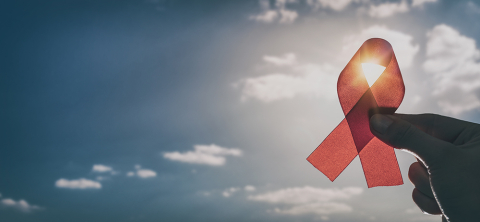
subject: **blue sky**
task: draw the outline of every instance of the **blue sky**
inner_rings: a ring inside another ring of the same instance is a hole
[[[0,3],[2,27],[0,93],[1,97],[0,200],[0,221],[347,221],[440,221],[440,217],[423,215],[411,199],[412,186],[405,175],[415,158],[404,152],[396,151],[405,184],[397,187],[368,188],[358,158],[332,183],[305,159],[344,117],[337,98],[335,86],[339,73],[363,42],[370,37],[383,37],[393,45],[406,85],[405,99],[397,112],[410,113],[438,113],[476,122],[480,121],[480,28],[480,1],[415,0],[395,1],[351,0],[192,1],[180,0],[144,1],[7,1]]]

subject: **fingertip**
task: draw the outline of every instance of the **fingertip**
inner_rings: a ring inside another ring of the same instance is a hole
[[[434,197],[433,193],[430,186],[429,177],[428,171],[424,168],[423,168],[422,164],[418,162],[415,162],[411,164],[409,169],[408,174],[409,179],[415,187],[417,189],[424,194],[429,197],[433,199]]]
[[[414,186],[418,183],[418,176],[417,176],[418,174],[417,170],[418,166],[418,162],[415,162],[410,165],[408,173],[408,177],[411,182]]]
[[[415,187],[412,193],[412,198],[416,205],[426,214],[434,215],[438,215],[442,214],[442,213],[435,199],[433,199],[427,196],[421,192],[416,188]]]

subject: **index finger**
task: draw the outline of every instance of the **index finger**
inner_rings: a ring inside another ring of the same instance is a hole
[[[421,130],[430,135],[436,138],[450,143],[454,143],[461,133],[465,131],[468,128],[478,126],[478,124],[473,123],[449,117],[436,114],[393,114],[397,117],[409,122]]]

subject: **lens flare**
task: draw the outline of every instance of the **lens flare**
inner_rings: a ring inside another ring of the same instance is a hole
[[[365,76],[369,86],[371,87],[386,68],[386,67],[377,64],[369,63],[362,63],[362,66],[363,72]]]

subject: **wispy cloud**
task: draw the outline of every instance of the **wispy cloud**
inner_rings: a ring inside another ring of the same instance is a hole
[[[137,170],[137,176],[144,179],[147,178],[156,177],[157,175],[155,171],[148,169],[139,169],[141,170]]]
[[[371,17],[382,18],[389,17],[399,13],[404,13],[409,11],[409,7],[407,2],[404,0],[400,2],[388,2],[382,3],[378,5],[370,5],[370,7],[368,11],[368,13]]]
[[[370,4],[368,9],[367,12],[368,15],[375,18],[384,18],[393,16],[397,14],[405,13],[409,12],[411,8],[423,8],[424,4],[437,2],[437,0],[413,0],[411,5],[409,5],[409,1],[405,0],[400,0],[402,1],[392,2],[384,2],[376,5],[374,4]]]
[[[411,66],[414,59],[419,50],[419,45],[413,43],[413,38],[411,35],[398,31],[387,28],[386,26],[375,25],[361,31],[360,33],[352,35],[347,36],[344,38],[343,55],[351,57],[360,47],[366,39],[375,38],[382,38],[390,42],[393,48],[399,64],[400,68],[407,68]]]
[[[1,199],[0,202],[3,207],[13,208],[18,210],[22,212],[29,213],[35,210],[40,210],[44,208],[38,206],[29,204],[28,202],[22,199],[17,201],[14,200],[10,198],[4,198],[6,199]]]
[[[433,76],[433,80],[435,84],[433,93],[438,99],[439,106],[446,112],[455,115],[480,107],[479,91],[480,89],[480,51],[477,49],[475,40],[460,34],[457,30],[444,24],[436,26],[427,33],[428,40],[427,45],[427,59],[423,65],[424,70]]]
[[[55,182],[55,186],[59,188],[72,189],[83,189],[81,190],[88,189],[98,189],[102,188],[102,186],[99,182],[83,178],[78,179],[74,180],[69,180],[62,178]]]
[[[112,172],[113,170],[113,168],[105,165],[99,164],[95,164],[94,166],[93,164],[92,171],[94,172],[103,173],[108,172]]]
[[[412,3],[412,7],[424,7],[422,6],[426,3],[434,3],[438,1],[439,0],[413,0]]]
[[[354,196],[357,196],[363,193],[363,189],[356,187],[349,187],[341,189],[336,188],[330,189],[326,189],[306,186],[304,187],[297,187],[282,189],[261,194],[248,196],[248,199],[252,201],[264,202],[277,205],[285,206],[287,207],[276,207],[272,212],[283,214],[297,215],[302,214],[308,214],[327,215],[337,213],[347,213],[352,211],[352,207],[344,203],[338,202],[340,200],[346,200],[350,199]]]
[[[266,103],[286,99],[291,99],[298,96],[307,96],[322,97],[328,99],[333,99],[336,95],[336,82],[340,69],[329,64],[318,64],[303,62],[299,60],[297,54],[289,52],[279,56],[267,55],[263,56],[263,60],[266,64],[273,65],[275,71],[262,76],[246,78],[233,84],[236,88],[240,88],[241,92],[241,100],[246,101],[250,99],[256,99]],[[383,38],[387,40],[392,44],[398,61],[401,68],[406,68],[410,67],[415,56],[419,50],[419,45],[413,43],[413,37],[407,34],[381,26],[375,25],[361,31],[360,33],[347,36],[344,38],[343,57],[351,57],[361,45],[365,41],[370,38],[377,37]],[[283,70],[279,72],[279,67]]]
[[[467,9],[468,12],[472,12],[478,14],[480,14],[480,6],[479,6],[473,2],[472,1],[468,1],[466,5]]]
[[[281,24],[288,24],[293,23],[297,19],[298,15],[297,11],[287,9],[287,3],[294,3],[297,1],[291,0],[278,0],[274,1],[274,5],[271,5],[269,0],[260,0],[259,3],[260,3],[261,11],[260,13],[249,16],[249,19],[259,22],[266,23],[272,23],[277,22]]]
[[[255,186],[250,185],[246,185],[244,188],[245,192],[246,191],[252,192],[256,190]]]
[[[376,4],[375,1],[365,0],[308,0],[304,1],[294,0],[276,0],[272,1],[268,0],[259,0],[261,12],[249,16],[249,19],[252,20],[263,23],[269,23],[292,24],[299,16],[297,10],[287,8],[287,5],[293,5],[297,8],[303,6],[307,6],[313,11],[317,11],[321,9],[330,9],[337,12],[343,11],[351,5],[355,5],[360,13],[357,15],[366,15],[375,18],[381,19],[408,12],[413,8],[422,8],[427,3],[433,3],[439,0],[412,0],[411,5],[409,4],[410,0],[392,1],[383,2]]]
[[[227,148],[219,146],[214,144],[208,145],[194,145],[194,151],[189,151],[181,153],[177,151],[173,152],[167,152],[163,154],[163,157],[170,160],[193,164],[202,164],[214,166],[220,166],[225,164],[226,160],[225,156],[241,156],[243,152],[239,149],[235,148]]]
[[[297,64],[297,57],[295,53],[286,53],[283,55],[279,56],[275,56],[267,55],[263,56],[263,60],[267,63],[277,66],[291,66]]]
[[[154,171],[150,169],[145,169],[143,168],[139,165],[135,165],[135,171],[130,171],[125,174],[129,177],[131,177],[136,176],[143,179],[155,177],[157,176],[157,173]]]
[[[271,102],[284,99],[290,99],[299,96],[309,96],[322,97],[330,99],[335,97],[336,93],[335,87],[336,83],[336,76],[340,70],[328,64],[318,65],[320,64],[298,62],[296,54],[292,53],[287,53],[280,56],[265,55],[263,59],[265,63],[283,67],[285,71],[284,73],[274,72],[262,76],[243,79],[233,85],[240,88],[242,94],[241,96],[242,102],[252,98],[265,102]]]
[[[306,1],[309,6],[313,7],[314,10],[318,10],[320,8],[328,8],[332,9],[336,11],[340,11],[344,9],[352,2],[357,2],[360,0],[308,0]]]
[[[222,193],[223,196],[227,198],[231,196],[235,193],[241,189],[237,187],[230,187],[232,188],[225,189]]]

